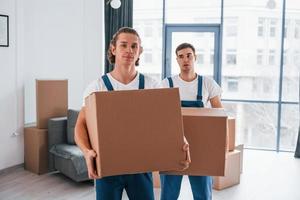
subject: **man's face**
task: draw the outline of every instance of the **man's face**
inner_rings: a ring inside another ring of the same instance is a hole
[[[111,50],[113,55],[115,55],[115,63],[123,65],[126,65],[131,66],[131,65],[135,66],[135,63],[139,57],[142,52],[142,47],[140,46],[140,42],[139,38],[135,34],[127,33],[122,33],[120,34],[119,34],[116,42],[116,46],[112,46]]]
[[[181,71],[191,71],[189,70],[194,69],[194,65],[196,58],[192,49],[190,48],[186,48],[179,50],[177,53],[177,57],[176,59]]]

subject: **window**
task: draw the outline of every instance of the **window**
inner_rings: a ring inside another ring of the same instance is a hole
[[[145,32],[145,37],[152,37],[153,35],[153,29],[151,25],[147,25],[146,27],[145,25],[144,34]]]
[[[287,38],[288,37],[288,33],[290,20],[288,19],[285,20],[284,34],[284,38]]]
[[[228,49],[226,53],[226,64],[229,65],[236,65],[237,61],[236,54],[236,50],[232,49]]]
[[[296,20],[295,23],[295,34],[294,35],[295,39],[299,39],[300,37],[300,20]]]
[[[210,51],[210,64],[213,65],[214,63],[214,51],[212,48]]]
[[[203,65],[204,63],[204,50],[202,49],[198,50],[196,50],[196,54],[197,52],[196,56],[197,56],[196,60],[197,64]]]
[[[269,94],[267,93],[271,93],[272,81],[270,79],[266,78],[264,79],[263,80],[263,92]]]
[[[153,60],[152,55],[152,50],[150,49],[145,49],[143,54],[142,54],[144,57],[144,61],[147,65],[147,63],[152,63]]]
[[[284,50],[283,59],[283,65],[289,64],[288,63],[288,55],[287,57],[288,50]]]
[[[300,64],[300,52],[296,50],[295,52],[294,50],[294,64],[295,66],[299,66]]]
[[[265,19],[263,18],[258,18],[258,27],[257,34],[259,37],[263,37],[264,35],[264,31]]]
[[[229,37],[236,37],[237,35],[237,18],[228,18],[230,19],[226,19],[226,36]]]
[[[269,65],[275,65],[275,50],[270,50],[269,53]]]
[[[263,65],[263,50],[262,49],[258,49],[257,52],[257,65]]]
[[[227,85],[229,93],[230,92],[237,92],[238,90],[238,78],[233,77],[229,77],[228,80]]]
[[[275,37],[276,35],[276,29],[277,23],[277,19],[270,19],[270,37]]]

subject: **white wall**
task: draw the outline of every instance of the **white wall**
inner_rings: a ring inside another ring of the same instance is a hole
[[[10,19],[10,47],[6,48],[0,48],[0,142],[1,147],[0,156],[0,170],[12,166],[19,164],[24,162],[23,129],[24,123],[33,122],[36,120],[35,115],[35,79],[69,79],[69,107],[79,109],[82,102],[82,94],[84,89],[89,82],[101,76],[103,71],[104,47],[104,4],[103,0],[91,0],[87,1],[81,0],[0,0],[0,13],[9,15]],[[17,132],[21,134],[16,137],[11,136],[13,132]]]

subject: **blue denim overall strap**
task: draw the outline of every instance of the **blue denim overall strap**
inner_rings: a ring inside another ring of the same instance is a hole
[[[107,75],[108,74],[106,74],[102,76],[103,81],[108,91],[113,91],[114,90],[112,85]]]
[[[167,79],[169,83],[169,87],[172,88],[174,87],[172,78],[170,77],[167,78]]]
[[[114,91],[114,89],[107,75],[108,74],[106,74],[102,76],[103,81],[108,91]],[[139,76],[139,88],[137,89],[144,89],[145,87],[145,79],[144,75],[140,73]]]
[[[202,87],[203,77],[198,75],[198,84],[197,95],[196,100],[193,101],[189,100],[182,100],[181,102],[181,106],[184,107],[204,107],[204,105],[202,99]],[[168,77],[167,79],[169,83],[169,87],[172,88],[174,87],[173,81],[171,77]]]
[[[144,89],[145,87],[145,79],[144,75],[140,73],[139,76],[139,89]]]

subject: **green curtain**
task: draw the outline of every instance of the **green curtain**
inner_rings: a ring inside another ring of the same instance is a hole
[[[133,23],[133,0],[122,0],[121,3],[121,7],[117,9],[113,9],[110,5],[111,4],[107,4],[107,1],[104,1],[105,5],[105,73],[112,71],[114,66],[109,64],[109,62],[107,58],[107,51],[109,47],[109,44],[114,33],[120,28],[125,26],[130,27],[132,27]]]

